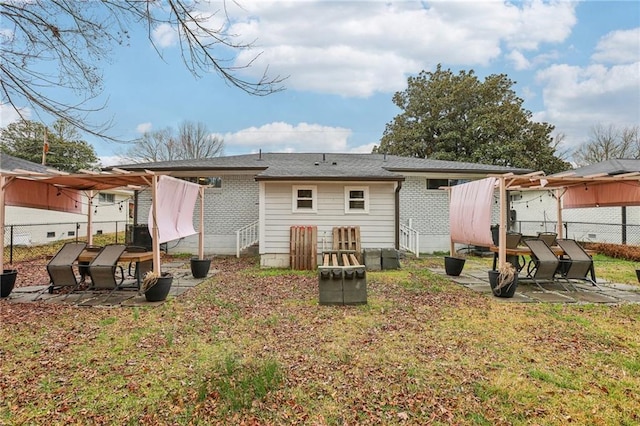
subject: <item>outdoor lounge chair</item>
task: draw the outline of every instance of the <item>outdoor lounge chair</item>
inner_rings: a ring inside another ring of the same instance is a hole
[[[91,262],[88,267],[89,273],[92,283],[94,289],[117,289],[124,279],[124,273],[123,268],[117,265],[119,257],[125,250],[126,246],[122,244],[110,244],[103,247],[102,249]],[[119,281],[116,276],[116,272],[119,267],[121,274]]]
[[[594,286],[598,287],[595,278],[593,260],[589,254],[583,249],[583,247],[574,240],[568,239],[558,239],[557,242],[564,252],[566,257],[568,258],[561,269],[561,277],[566,280],[581,280],[590,282]]]
[[[528,270],[530,277],[541,290],[546,291],[540,284],[542,282],[556,282],[556,274],[560,265],[560,260],[545,242],[539,239],[529,239],[524,241],[525,245],[530,248],[532,258]],[[561,284],[568,292],[568,289],[561,283]]]
[[[45,291],[52,293],[55,288],[72,287],[72,291],[78,286],[80,282],[74,270],[74,263],[87,245],[83,242],[69,242],[64,245],[54,256],[47,265],[47,271],[50,278],[50,285]],[[45,292],[43,291],[36,296],[35,301]]]

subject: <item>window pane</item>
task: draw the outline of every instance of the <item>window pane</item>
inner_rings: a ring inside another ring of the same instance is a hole
[[[113,203],[115,200],[115,194],[113,194],[99,193],[99,202],[102,203]]]
[[[447,186],[450,184],[449,183],[448,179],[427,179],[427,189],[431,190],[435,190],[439,189],[439,187]]]
[[[303,189],[305,190],[298,190],[298,198],[304,198],[308,199],[312,198],[312,190],[308,189]]]
[[[303,208],[312,209],[313,207],[313,201],[311,200],[307,200],[299,199],[297,202],[297,207],[299,208]]]
[[[349,192],[349,197],[352,199],[363,199],[365,198],[363,190],[353,190]]]
[[[349,208],[351,209],[355,209],[364,210],[365,206],[365,203],[363,199],[362,201],[356,200],[350,200],[349,203]]]

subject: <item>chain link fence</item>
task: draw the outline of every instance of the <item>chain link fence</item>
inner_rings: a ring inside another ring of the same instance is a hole
[[[6,225],[4,235],[4,260],[8,263],[27,261],[55,254],[64,243],[71,241],[87,241],[87,222],[68,222],[64,223],[32,224]],[[104,221],[102,222],[92,222],[92,229],[94,244],[99,245],[114,243],[125,243],[131,239],[125,234],[131,230],[127,221]]]
[[[563,232],[564,238],[573,239],[581,242],[604,243],[634,245],[640,245],[640,225],[636,225],[616,223],[571,222],[563,222]],[[521,233],[525,236],[535,236],[540,232],[557,232],[557,222],[553,221],[515,221],[511,226],[510,230]]]

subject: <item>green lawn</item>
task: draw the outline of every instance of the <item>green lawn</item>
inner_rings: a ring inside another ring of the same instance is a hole
[[[634,425],[640,423],[640,305],[602,306],[501,303],[429,272],[427,264],[442,264],[442,257],[403,261],[402,270],[367,273],[368,304],[363,306],[318,306],[317,274],[259,269],[256,261],[216,258],[211,266],[223,272],[180,297],[155,308],[90,309],[46,304],[12,304],[0,300],[0,424],[319,424],[554,425],[579,424],[602,425]],[[621,261],[609,261],[601,275],[619,273]],[[468,262],[486,262],[491,260],[470,258]]]

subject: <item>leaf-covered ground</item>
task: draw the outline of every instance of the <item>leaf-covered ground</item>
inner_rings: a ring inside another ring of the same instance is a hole
[[[0,303],[0,424],[334,424],[460,424],[464,425],[537,424],[639,424],[640,395],[640,305],[609,306],[508,304],[470,291],[428,271],[424,266],[429,260],[403,262],[402,270],[367,273],[368,303],[362,306],[319,306],[317,274],[258,269],[254,259],[215,258],[213,266],[222,272],[194,289],[156,308],[79,308],[60,305]]]

